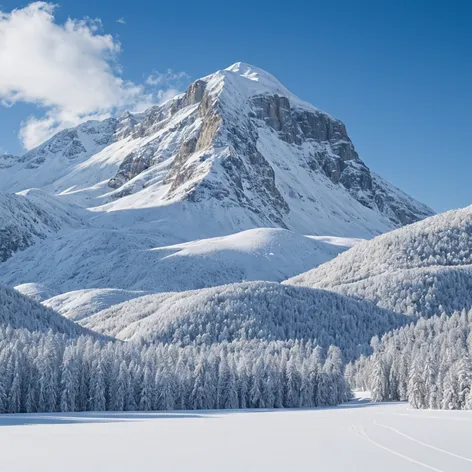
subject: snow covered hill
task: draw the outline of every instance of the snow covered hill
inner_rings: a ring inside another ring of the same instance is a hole
[[[408,317],[381,309],[368,302],[358,301],[333,293],[299,287],[292,287],[266,282],[254,282],[227,285],[212,288],[178,293],[166,293],[140,297],[112,307],[82,320],[81,324],[89,329],[124,340],[138,340],[148,342],[175,342],[182,344],[193,342],[213,343],[225,341],[254,339],[269,340],[310,339],[314,345],[318,344],[324,347],[334,344],[342,348],[346,357],[351,358],[368,351],[368,345],[372,336],[403,325],[410,321]]]
[[[134,291],[118,289],[85,289],[65,293],[48,298],[43,296],[43,305],[54,310],[63,316],[74,321],[79,321],[114,305],[140,297],[149,294],[143,291]],[[19,291],[24,290],[24,286],[14,287]]]
[[[292,285],[299,285],[322,288],[369,300],[385,308],[406,313],[428,316],[472,308],[472,206],[463,209],[446,212],[359,244],[343,254],[313,270],[290,279],[286,283]]]
[[[165,238],[142,231],[85,229],[49,239],[23,252],[0,266],[0,279],[9,285],[16,286],[41,281],[41,287],[48,286],[48,291],[54,295],[84,289],[118,289],[130,291],[142,290],[154,292],[182,291],[248,280],[280,281],[316,266],[332,258],[358,241],[339,238],[335,240],[304,236],[282,229],[255,229],[224,237],[214,238],[167,246],[162,245]]]
[[[63,317],[54,311],[27,297],[10,288],[0,285],[0,328],[26,329],[30,331],[35,331],[46,332],[50,330],[54,333],[62,333],[73,336],[92,333],[73,322]]]

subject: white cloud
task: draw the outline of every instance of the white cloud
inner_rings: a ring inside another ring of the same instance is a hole
[[[125,25],[126,23],[125,19],[122,17],[118,19],[117,18],[116,22],[121,24]]]
[[[169,88],[167,89],[158,91],[157,95],[159,102],[159,103],[163,103],[171,99],[180,93],[180,90],[179,90],[175,88]]]
[[[184,81],[189,79],[189,75],[184,72],[175,72],[171,69],[168,69],[165,73],[161,73],[155,70],[146,80],[146,84],[156,86],[160,86],[168,84],[175,84],[177,85]]]
[[[43,2],[35,2],[23,8],[6,13],[0,11],[0,100],[5,107],[20,102],[35,104],[46,112],[42,118],[32,117],[23,122],[19,136],[27,149],[36,146],[62,128],[72,126],[91,118],[103,118],[126,108],[133,109],[157,103],[174,88],[174,82],[187,75],[180,73],[168,76],[168,81],[164,78],[155,83],[136,84],[123,79],[117,59],[121,48],[120,43],[110,35],[103,33],[100,20],[85,19],[79,20],[69,19],[63,24],[56,24],[54,17],[55,5]]]

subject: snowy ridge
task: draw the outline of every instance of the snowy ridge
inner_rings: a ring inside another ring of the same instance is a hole
[[[43,284],[35,283],[26,283],[18,285],[13,288],[20,293],[38,302],[42,302],[57,295],[57,291]]]
[[[74,321],[79,321],[105,309],[110,307],[135,298],[147,295],[147,292],[115,289],[85,289],[83,290],[73,291],[58,295],[42,300],[43,305],[54,310],[63,316]],[[23,286],[19,286],[14,289],[21,291]]]
[[[472,308],[472,206],[463,209],[446,212],[359,244],[343,254],[313,270],[290,279],[286,283],[292,285],[300,285],[327,289],[373,301],[380,306],[402,312],[427,316]]]

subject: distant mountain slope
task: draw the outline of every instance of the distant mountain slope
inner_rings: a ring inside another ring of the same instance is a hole
[[[15,329],[24,328],[33,331],[40,331],[45,332],[50,330],[55,333],[61,333],[69,335],[76,336],[83,334],[91,334],[89,331],[79,326],[50,309],[10,288],[0,285],[0,326],[5,327],[10,327]]]
[[[340,346],[349,358],[367,350],[371,336],[408,323],[408,317],[381,309],[370,303],[358,301],[326,291],[286,286],[275,283],[261,282],[235,284],[179,293],[168,293],[144,296],[115,306],[82,320],[83,326],[125,340],[138,340],[148,342],[176,342],[185,344],[196,340],[205,343],[251,339],[279,340],[298,339],[312,340],[314,345],[328,346],[334,344]]]
[[[280,281],[331,259],[357,241],[350,239],[325,240],[307,237],[283,229],[255,229],[220,238],[214,238],[167,246],[163,245],[164,236],[143,231],[92,229],[85,229],[50,239],[18,255],[0,266],[0,280],[12,286],[40,281],[56,294],[85,289],[106,289],[141,290],[153,292],[181,291],[208,287],[247,280],[259,280]]]
[[[454,311],[472,307],[472,206],[463,209],[446,212],[359,244],[343,254],[313,270],[290,279],[286,283],[292,285],[299,285],[322,288],[370,300],[383,307],[409,313],[429,316],[443,312],[450,313]]]
[[[102,122],[96,121],[90,121],[71,129],[62,130],[44,143],[20,157],[8,156],[0,160],[0,172],[1,190],[9,192],[18,192],[30,188],[44,188],[49,186],[53,189],[55,183],[72,172],[89,158],[114,141],[115,133],[120,125],[116,119],[109,119]],[[88,182],[82,182],[85,186]]]
[[[23,250],[37,242],[64,229],[76,229],[84,225],[80,210],[39,190],[25,192],[21,195],[0,193],[0,262],[5,261],[17,252]]]

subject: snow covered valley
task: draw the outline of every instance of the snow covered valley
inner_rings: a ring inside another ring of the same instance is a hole
[[[336,407],[301,410],[190,411],[122,413],[104,412],[0,415],[0,440],[2,447],[0,458],[0,470],[20,472],[35,470],[54,472],[95,472],[109,470],[116,472],[154,470],[177,471],[189,470],[200,471],[285,471],[306,468],[313,470],[335,472],[398,472],[418,472],[426,470],[441,472],[466,472],[472,469],[472,451],[470,447],[470,438],[472,434],[472,412],[413,410],[404,403],[371,403],[367,400],[359,400]]]

